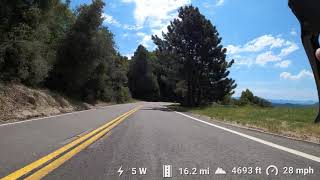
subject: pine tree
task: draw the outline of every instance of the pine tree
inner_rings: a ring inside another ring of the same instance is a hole
[[[226,95],[234,94],[233,90],[236,86],[234,80],[228,78],[229,74],[228,69],[233,65],[233,59],[230,63],[226,61],[226,50],[221,44],[221,38],[215,26],[200,13],[198,9],[192,6],[187,6],[181,8],[177,19],[173,20],[168,27],[168,33],[163,34],[163,40],[157,36],[153,36],[154,43],[158,46],[158,52],[171,55],[173,61],[176,61],[175,66],[173,67],[179,76],[176,92],[181,95],[183,100],[182,103],[187,106],[196,106],[205,103],[223,100]]]
[[[103,19],[102,14],[104,3],[100,0],[96,0],[90,5],[82,5],[77,11],[77,18],[59,47],[57,55],[57,62],[54,67],[46,84],[51,88],[62,92],[70,96],[93,104],[98,100],[108,101],[125,102],[131,97],[127,86],[127,79],[126,75],[127,71],[127,65],[123,63],[123,59],[118,53],[115,47],[114,36],[107,27],[102,26]]]
[[[146,48],[141,45],[139,45],[131,61],[128,74],[129,80],[129,87],[133,97],[135,98],[147,100],[158,100],[160,94],[159,93],[159,86],[156,77],[154,76],[150,60],[150,54],[146,49]]]
[[[157,80],[159,85],[160,95],[160,100],[165,101],[169,101],[173,102],[180,101],[179,98],[180,96],[177,94],[181,93],[177,91],[177,84],[179,81],[179,75],[177,71],[174,70],[176,70],[178,65],[171,55],[169,54],[163,54],[165,53],[157,51],[152,52],[152,61],[151,61],[153,68],[153,72],[157,78]]]

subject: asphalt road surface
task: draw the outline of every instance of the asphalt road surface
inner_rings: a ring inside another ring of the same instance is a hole
[[[164,106],[169,103],[150,103],[140,102],[131,104],[115,105],[97,109],[42,119],[37,119],[19,123],[0,125],[0,177],[7,179],[36,179],[41,178],[50,180],[95,179],[103,180],[132,179],[163,179],[163,176],[173,176],[165,179],[300,179],[320,179],[320,145],[298,141],[239,128],[217,122],[206,122],[188,115],[170,111]],[[218,174],[214,174],[219,167]]]

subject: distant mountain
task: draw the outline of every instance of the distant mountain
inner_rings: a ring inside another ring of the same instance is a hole
[[[271,104],[275,107],[318,107],[319,105],[318,103],[312,104],[293,104],[289,103],[283,104],[273,103]]]
[[[314,101],[305,101],[289,100],[268,100],[273,103],[271,104],[276,107],[315,107],[319,106],[319,103]]]
[[[312,107],[319,106],[319,102],[314,101],[310,100],[291,100],[275,99],[265,99],[271,102],[273,106],[280,107]],[[238,100],[241,98],[239,97],[233,97]]]
[[[310,100],[286,100],[278,99],[280,100],[272,99],[266,99],[269,101],[274,104],[286,104],[301,105],[314,105],[318,103],[318,102]]]

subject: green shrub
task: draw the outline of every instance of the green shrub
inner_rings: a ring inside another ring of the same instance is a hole
[[[254,96],[252,92],[248,89],[247,89],[241,93],[241,96],[239,100],[235,102],[236,105],[243,106],[250,105],[262,107],[272,107],[272,103],[264,99],[257,96]]]
[[[130,92],[128,88],[126,87],[122,87],[117,91],[115,93],[115,101],[118,103],[122,103],[127,101],[130,100]]]
[[[47,62],[41,54],[41,43],[33,41],[15,41],[8,43],[0,49],[1,62],[0,70],[2,73],[0,79],[7,81],[11,81],[20,82],[31,86],[35,86],[42,82],[47,76],[49,70],[49,66]]]
[[[110,102],[113,101],[114,97],[114,90],[113,92],[112,88],[108,87],[105,87],[101,95],[101,100],[106,102]]]

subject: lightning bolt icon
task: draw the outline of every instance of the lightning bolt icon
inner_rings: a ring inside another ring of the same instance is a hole
[[[120,177],[124,171],[123,172],[122,166],[121,164],[121,166],[118,170],[117,173],[118,171],[119,175]]]

